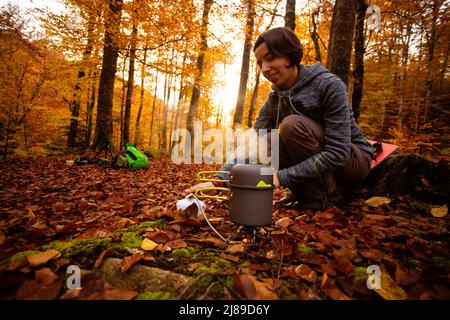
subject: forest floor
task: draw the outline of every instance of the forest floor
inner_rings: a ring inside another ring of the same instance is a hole
[[[450,225],[446,207],[416,199],[411,195],[382,195],[376,198],[362,185],[344,206],[329,208],[320,212],[289,210],[274,204],[272,227],[259,231],[255,245],[239,227],[229,222],[227,201],[206,200],[206,213],[217,230],[226,237],[233,235],[227,245],[212,231],[204,219],[195,213],[176,210],[176,202],[186,196],[182,190],[195,183],[196,173],[202,170],[219,170],[216,165],[175,165],[166,157],[151,159],[148,169],[135,171],[107,168],[96,165],[79,166],[66,164],[73,156],[66,156],[7,161],[0,164],[0,299],[293,299],[450,299]],[[146,272],[146,267],[169,271],[160,276],[159,281],[142,285],[146,280],[135,281]],[[375,285],[369,266],[380,267],[381,288],[373,290],[367,287],[368,276]],[[73,274],[69,266],[78,266],[81,270],[80,288],[66,288]],[[280,199],[285,190],[274,195],[274,200]]]

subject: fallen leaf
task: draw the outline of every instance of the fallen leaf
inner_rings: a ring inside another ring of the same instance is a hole
[[[286,229],[293,223],[292,219],[291,219],[287,217],[283,217],[275,222],[275,225],[280,228],[282,229]]]
[[[388,272],[384,269],[381,269],[381,288],[379,289],[374,289],[375,292],[379,295],[386,300],[404,300],[408,297],[407,296],[406,292],[400,287],[397,284],[390,276]]]
[[[305,280],[312,283],[316,282],[317,278],[317,275],[315,271],[313,270],[308,266],[304,264],[301,264],[295,268],[295,274],[297,275],[304,280]]]
[[[235,284],[236,288],[240,294],[244,297],[249,300],[274,300],[278,299],[278,295],[269,289],[273,286],[272,279],[267,279],[266,281],[262,282],[258,280],[252,275],[243,274],[235,276]]]
[[[29,222],[30,223],[36,219],[36,217],[31,207],[27,207],[28,212]]]
[[[239,261],[239,257],[229,254],[227,254],[224,252],[223,252],[219,254],[219,258],[220,257],[227,260],[237,263]]]
[[[398,265],[395,271],[395,277],[399,285],[403,286],[407,286],[411,285],[415,283],[419,280],[420,276],[418,272],[414,270],[412,270],[404,269],[399,266]]]
[[[42,268],[44,269],[37,270],[35,274],[35,278],[37,282],[47,286],[55,282],[58,278],[59,277],[48,268]]]
[[[4,232],[1,230],[0,231],[0,246],[4,244],[6,240],[6,236]]]
[[[321,287],[323,287],[327,281],[328,280],[328,276],[326,272],[324,272],[322,276],[321,283]]]
[[[340,289],[336,286],[335,280],[327,279],[327,280],[323,286],[322,284],[322,289],[326,294],[328,296],[332,299],[335,300],[351,300],[351,298]]]
[[[158,245],[158,244],[151,240],[145,237],[141,244],[141,248],[144,250],[149,251],[154,250]]]
[[[104,250],[103,250],[100,255],[96,260],[94,264],[94,270],[99,268],[103,262],[106,256],[112,252],[113,252],[113,250],[112,248],[108,248]]]
[[[337,250],[334,250],[333,255],[338,258],[342,258],[346,260],[351,260],[357,256],[357,254],[356,250],[352,249],[349,249],[345,247],[343,247]]]
[[[47,263],[49,260],[58,258],[62,255],[59,251],[52,249],[33,255],[27,257],[27,259],[30,265],[35,266],[41,265]]]
[[[79,295],[82,289],[80,288],[76,288],[74,289],[70,289],[66,291],[63,295],[59,297],[59,299],[64,300],[72,300],[78,298]]]
[[[383,258],[384,254],[380,251],[375,249],[367,249],[363,248],[365,249],[359,249],[359,251],[364,258],[369,259],[375,262],[380,262]]]
[[[431,214],[435,217],[441,218],[447,215],[448,211],[448,209],[447,205],[446,205],[439,207],[435,207],[431,208]]]
[[[239,244],[234,244],[227,246],[226,251],[232,253],[236,253],[243,252],[245,251],[244,244],[242,243],[237,243]]]
[[[378,207],[382,205],[386,205],[390,203],[391,201],[391,199],[384,197],[373,197],[369,199],[364,202],[369,206],[374,207]]]
[[[164,245],[172,249],[180,248],[184,248],[188,246],[187,245],[185,241],[181,239],[177,239],[165,243]]]
[[[37,281],[34,280],[30,281],[25,281],[19,289],[16,294],[16,300],[52,300],[56,299],[58,295],[61,288],[61,282],[57,281],[47,286]]]
[[[144,254],[140,253],[134,253],[134,254],[123,259],[123,260],[120,266],[120,271],[123,273],[130,269],[135,263],[144,258]]]

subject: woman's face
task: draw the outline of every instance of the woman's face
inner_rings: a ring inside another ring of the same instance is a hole
[[[264,41],[262,44],[258,46],[254,52],[257,63],[264,77],[270,81],[271,83],[280,88],[286,90],[291,88],[295,83],[297,79],[298,71],[296,65],[290,65],[290,60],[283,56],[276,56],[270,53],[267,46]]]

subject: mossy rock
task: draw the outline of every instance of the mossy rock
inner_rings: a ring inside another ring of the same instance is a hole
[[[65,257],[71,259],[76,259],[80,257],[91,258],[95,258],[112,243],[112,238],[91,238],[89,239],[78,239],[71,241],[67,242],[59,241],[55,241],[41,247],[40,250],[45,251],[51,249],[59,251]]]

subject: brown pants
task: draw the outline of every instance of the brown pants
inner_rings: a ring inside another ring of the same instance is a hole
[[[322,125],[311,119],[300,115],[290,115],[284,118],[280,126],[279,155],[279,168],[281,169],[293,166],[305,160],[324,149],[324,134]],[[317,178],[309,178],[301,179],[300,183],[294,187],[289,188],[294,195],[299,199],[306,198],[311,199],[326,200],[328,195],[332,194],[364,179],[370,171],[371,157],[367,152],[361,150],[356,146],[352,144],[350,156],[343,165],[337,168],[332,172],[326,173]]]

